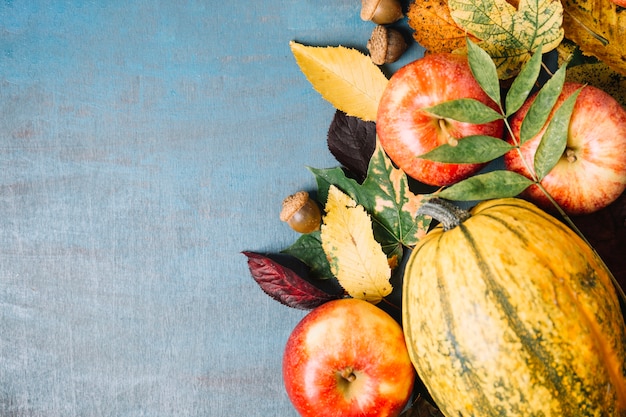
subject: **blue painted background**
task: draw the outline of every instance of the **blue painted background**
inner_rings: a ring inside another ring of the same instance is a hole
[[[304,313],[284,307],[263,294],[250,277],[242,250],[278,252],[298,237],[277,219],[281,201],[287,194],[315,186],[306,166],[328,167],[337,165],[326,148],[326,132],[335,110],[314,91],[295,63],[287,44],[293,39],[309,44],[357,46],[363,50],[373,26],[359,19],[360,0],[319,1],[188,1],[133,0],[82,1],[7,0],[0,2],[0,416],[29,416],[295,416],[281,383],[280,362],[285,340]],[[405,62],[421,52],[413,49],[403,58]]]

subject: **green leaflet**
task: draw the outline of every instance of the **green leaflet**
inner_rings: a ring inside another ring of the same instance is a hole
[[[543,128],[557,100],[565,81],[566,71],[566,65],[564,65],[555,72],[555,73],[544,85],[538,92],[522,122],[520,130],[520,145],[531,139]]]
[[[446,163],[485,163],[493,160],[503,155],[507,152],[512,149],[511,145],[501,139],[489,136],[476,135],[478,136],[469,136],[461,139],[455,147],[448,144],[444,144],[420,156],[420,158]]]
[[[441,118],[445,118],[468,123],[481,124],[491,122],[495,120],[502,119],[502,115],[488,106],[477,100],[469,98],[463,98],[455,100],[448,101],[429,107],[422,109]]]
[[[500,85],[495,64],[488,53],[468,38],[466,38],[466,42],[468,50],[468,61],[472,74],[483,90],[492,100],[500,106],[501,99],[500,96]]]
[[[581,89],[578,89],[563,102],[555,112],[540,142],[534,157],[534,169],[539,181],[543,179],[558,162],[566,148],[570,120],[576,100]]]
[[[518,195],[534,182],[521,175],[511,171],[501,170],[497,170],[488,173],[476,175],[451,186],[438,193],[437,196],[446,199],[460,201],[466,201],[483,200],[496,198],[513,197]]]
[[[505,103],[506,113],[507,117],[518,111],[530,94],[536,83],[540,73],[542,60],[541,48],[539,47],[532,56],[530,60],[523,66],[518,75],[514,80],[506,96]]]

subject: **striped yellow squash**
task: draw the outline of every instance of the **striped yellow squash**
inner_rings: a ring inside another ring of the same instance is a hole
[[[529,203],[519,199],[509,198],[482,202],[469,212],[452,208],[435,201],[424,206],[423,212],[441,221],[415,248],[408,262],[403,283],[403,327],[412,362],[442,412],[448,417],[470,416],[547,417],[626,416],[626,333],[624,320],[610,275],[589,246],[561,222]]]

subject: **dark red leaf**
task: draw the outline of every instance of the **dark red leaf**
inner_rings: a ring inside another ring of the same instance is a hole
[[[374,122],[367,122],[355,117],[347,115],[341,111],[337,110],[329,129],[327,141],[330,152],[341,164],[361,182],[366,178],[369,162],[376,146],[376,128]]]
[[[338,298],[337,295],[330,294],[320,289],[301,277],[291,269],[281,265],[269,257],[254,252],[244,251],[243,253],[248,259],[248,265],[253,278],[259,285],[264,292],[274,299],[290,307],[305,310],[310,310],[328,301]]]

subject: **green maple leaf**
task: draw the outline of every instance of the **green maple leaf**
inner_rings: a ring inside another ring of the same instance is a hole
[[[543,53],[547,52],[557,47],[563,39],[564,31],[562,27],[563,15],[563,8],[559,0],[521,0],[517,9],[505,0],[448,0],[448,4],[453,20],[470,34],[479,39],[478,45],[490,55],[496,64],[499,79],[505,79],[513,77],[536,49],[540,47]]]
[[[330,185],[334,185],[340,189],[365,208],[372,218],[375,237],[389,257],[397,256],[398,262],[402,259],[403,247],[413,247],[426,232],[431,219],[417,215],[417,210],[421,204],[423,196],[414,194],[409,189],[406,173],[394,167],[381,146],[378,144],[370,160],[366,179],[361,185],[356,181],[347,177],[341,168],[321,169],[310,168],[316,178],[318,186],[318,198],[325,202]]]

